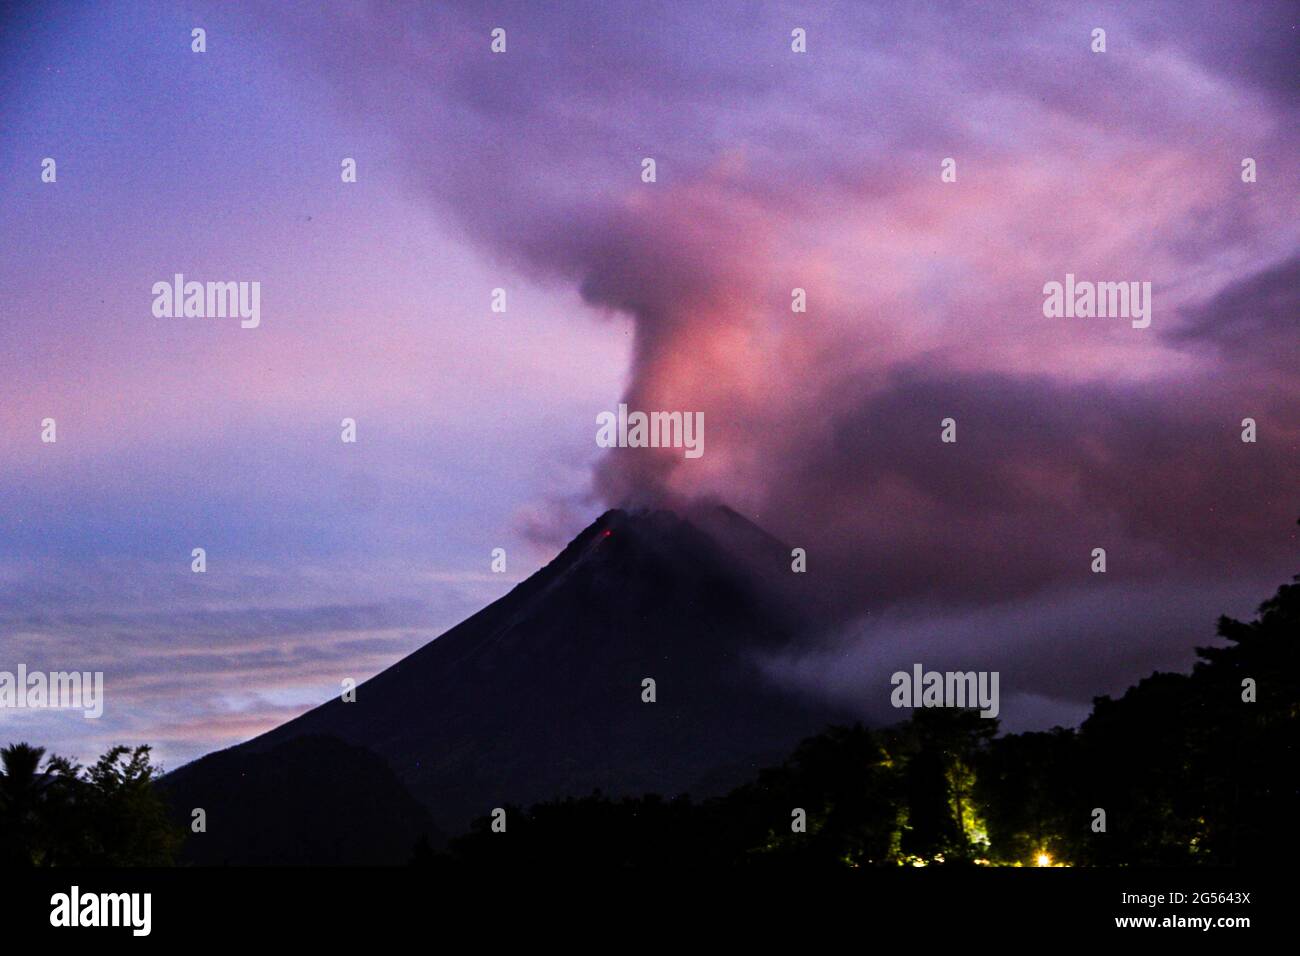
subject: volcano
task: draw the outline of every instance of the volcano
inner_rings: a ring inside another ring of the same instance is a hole
[[[401,862],[421,834],[435,842],[500,807],[592,793],[708,797],[740,784],[843,715],[770,682],[761,666],[762,656],[802,639],[811,623],[808,575],[792,573],[790,548],[726,507],[711,506],[688,512],[611,510],[582,531],[553,561],[486,608],[356,688],[355,701],[332,700],[259,737],[193,762],[163,779],[170,798],[188,825],[192,808],[204,807],[209,831],[191,836],[187,853],[193,862]]]

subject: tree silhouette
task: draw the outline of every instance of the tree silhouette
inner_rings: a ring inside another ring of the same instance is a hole
[[[87,770],[64,758],[52,755],[45,759],[45,749],[20,742],[0,749],[0,862],[7,866],[97,865],[110,866],[153,865],[170,863],[181,840],[181,833],[168,822],[165,805],[153,786],[156,772],[150,761],[150,747],[114,747]]]

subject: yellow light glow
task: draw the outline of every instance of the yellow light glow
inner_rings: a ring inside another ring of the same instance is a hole
[[[1050,867],[1052,863],[1050,856],[1045,852],[1039,852],[1036,857],[1036,865],[1040,867]]]

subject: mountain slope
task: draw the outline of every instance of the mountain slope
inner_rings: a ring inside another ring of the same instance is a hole
[[[414,798],[383,759],[364,747],[351,745],[328,735],[298,736],[264,750],[228,749],[190,765],[196,770],[164,777],[161,786],[180,824],[189,830],[193,807],[204,809],[206,832],[191,835],[184,848],[184,862],[203,865],[379,865],[405,862],[421,838],[440,843],[442,835],[426,809]]]
[[[555,560],[493,604],[359,687],[356,702],[331,701],[252,741],[185,766],[167,779],[190,807],[209,789],[239,785],[227,769],[214,773],[214,758],[256,754],[305,735],[328,735],[382,757],[443,830],[455,834],[496,807],[600,790],[613,795],[647,793],[713,795],[749,778],[759,766],[783,756],[795,742],[839,716],[768,685],[755,664],[755,654],[795,639],[800,624],[776,582],[791,578],[788,549],[732,512],[697,524],[665,511],[639,512],[609,511],[578,535]],[[654,679],[657,699],[653,704],[642,700],[644,678]],[[698,524],[716,525],[708,534]]]

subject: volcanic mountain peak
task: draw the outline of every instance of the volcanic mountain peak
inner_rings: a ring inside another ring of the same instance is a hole
[[[745,780],[765,761],[777,759],[802,738],[841,716],[767,683],[756,657],[797,635],[800,621],[773,582],[791,578],[788,549],[734,512],[705,507],[690,518],[663,509],[609,510],[575,537],[554,560],[492,604],[357,688],[355,701],[332,700],[254,740],[182,768],[169,778],[184,806],[237,798],[238,780],[230,766],[306,737],[332,737],[381,757],[442,830],[456,834],[494,807],[601,791],[613,795],[711,795]],[[644,696],[647,679],[656,687],[653,701]],[[224,848],[221,859],[238,859],[240,853]],[[253,829],[261,835],[271,828],[262,820]]]

